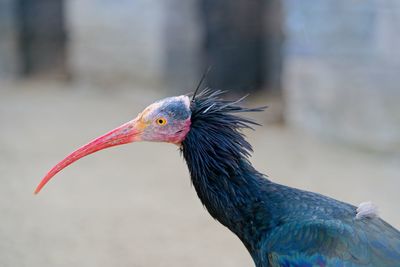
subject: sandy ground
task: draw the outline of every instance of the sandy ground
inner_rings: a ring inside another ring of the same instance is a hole
[[[166,144],[139,143],[111,149],[83,159],[65,170],[37,196],[32,195],[33,189],[49,168],[78,146],[134,117],[139,111],[154,100],[163,97],[162,93],[143,89],[96,91],[83,87],[48,84],[1,84],[0,92],[0,267],[38,266],[42,267],[67,266],[101,267],[136,266],[253,266],[252,260],[239,240],[225,228],[211,218],[200,203],[190,182],[185,164],[174,146]],[[255,149],[252,161],[259,170],[268,174],[274,181],[297,187],[322,193],[355,204],[370,199],[379,206],[382,217],[395,226],[400,227],[399,201],[400,176],[399,157],[356,151],[350,148],[318,141],[307,135],[275,125],[267,125],[247,134]]]

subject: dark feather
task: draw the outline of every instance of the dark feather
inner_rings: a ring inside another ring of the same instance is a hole
[[[253,149],[246,140],[242,130],[251,128],[258,123],[239,115],[248,112],[259,112],[266,108],[244,108],[234,101],[227,101],[220,98],[224,91],[206,89],[196,96],[191,104],[191,129],[182,144],[181,150],[189,168],[192,182],[200,199],[212,216],[226,226],[240,238],[252,256],[257,267],[279,266],[400,266],[400,232],[379,218],[371,218],[355,219],[356,207],[325,196],[288,187],[271,182],[265,176],[254,169],[248,159]]]
[[[197,93],[207,76],[211,69],[211,66],[209,66],[205,72],[203,74],[193,94],[192,99],[192,103],[196,97]]]

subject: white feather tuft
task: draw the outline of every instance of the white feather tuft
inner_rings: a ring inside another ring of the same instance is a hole
[[[370,218],[374,218],[379,216],[378,212],[378,208],[375,204],[370,201],[366,201],[368,202],[363,202],[359,204],[358,208],[356,209],[357,213],[355,218],[358,219]]]

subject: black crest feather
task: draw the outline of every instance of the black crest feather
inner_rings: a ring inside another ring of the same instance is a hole
[[[243,129],[253,129],[252,126],[259,124],[250,119],[240,116],[239,113],[263,111],[266,107],[248,108],[240,106],[239,102],[245,98],[242,98],[237,101],[222,100],[221,95],[226,91],[217,90],[213,90],[206,88],[197,95],[193,100],[191,104],[191,129],[182,144],[182,152],[188,164],[191,174],[197,177],[205,176],[220,175],[230,176],[241,169],[241,164],[247,163],[251,166],[247,159],[252,151],[252,147],[246,140],[245,136],[242,132]]]
[[[209,66],[205,72],[203,74],[193,94],[192,99],[192,103],[195,100],[196,96],[197,93],[201,86],[205,80],[207,76],[211,69],[211,66]]]

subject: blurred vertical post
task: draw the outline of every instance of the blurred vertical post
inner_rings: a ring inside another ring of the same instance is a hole
[[[18,34],[16,21],[15,16],[16,5],[14,0],[0,0],[0,35],[1,33],[0,42],[0,79],[14,78],[18,71],[19,66],[18,62],[17,39],[17,34]]]
[[[282,91],[282,77],[284,57],[284,23],[285,19],[284,15],[283,4],[281,0],[267,0],[265,4],[263,20],[264,30],[264,61],[264,83],[263,87],[267,89],[269,92],[280,96]]]
[[[67,72],[66,63],[66,38],[64,6],[63,0],[17,0],[17,14],[19,38],[20,72],[24,76],[28,75],[60,77],[65,77]]]
[[[213,71],[209,74],[208,81],[211,87],[236,91],[248,91],[260,89],[263,83],[263,43],[263,23],[264,1],[260,0],[251,1],[245,0],[232,1],[228,0],[222,0],[218,1],[210,0],[202,0],[202,15],[205,29],[204,38],[204,51],[205,65],[209,65],[213,67]]]
[[[233,1],[225,0],[216,1],[212,0],[202,0],[202,16],[204,23],[204,52],[205,64],[214,67],[208,78],[211,87],[232,90],[240,93],[244,91],[256,91],[262,89],[280,89],[280,82],[282,62],[282,15],[279,2],[274,0],[269,1],[259,0],[250,1],[246,0]]]

